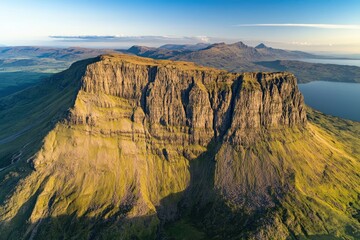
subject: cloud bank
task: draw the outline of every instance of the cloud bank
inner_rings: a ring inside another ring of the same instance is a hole
[[[294,23],[275,23],[265,24],[259,23],[261,24],[239,24],[235,26],[240,27],[295,27],[312,28],[331,29],[347,29],[360,30],[360,25],[355,25],[335,24],[314,24]]]
[[[61,35],[56,35],[54,36],[49,36],[50,39],[59,43],[70,44],[84,43],[85,44],[118,44],[126,46],[127,45],[132,45],[136,44],[141,45],[151,45],[149,46],[158,45],[171,43],[174,44],[187,44],[204,43],[208,43],[214,39],[212,39],[206,36],[193,36],[189,37],[167,36],[130,36],[108,35],[81,35],[77,36]]]

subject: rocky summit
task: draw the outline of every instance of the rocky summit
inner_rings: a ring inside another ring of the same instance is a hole
[[[55,75],[37,86],[0,100],[0,127],[5,130],[0,134],[0,157],[1,161],[0,184],[0,239],[344,239],[360,239],[360,191],[360,124],[327,116],[306,107],[294,76],[288,72],[266,73],[234,73],[198,66],[192,63],[150,59],[132,56],[112,54],[77,62],[64,72]],[[14,118],[27,120],[14,123]]]

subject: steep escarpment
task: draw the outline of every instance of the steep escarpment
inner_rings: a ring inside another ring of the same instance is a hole
[[[358,223],[355,217],[358,207],[359,177],[356,173],[360,168],[355,145],[342,140],[333,133],[312,122],[308,122],[302,96],[297,87],[295,77],[289,73],[252,73],[236,74],[183,62],[160,61],[123,55],[105,55],[90,63],[82,63],[85,71],[81,72],[81,78],[73,78],[76,96],[66,116],[57,122],[44,138],[41,146],[31,161],[34,170],[16,184],[0,207],[1,231],[6,238],[15,239],[20,237],[33,239],[52,238],[121,239],[142,238],[146,239],[175,237],[170,229],[177,229],[184,219],[191,219],[190,224],[210,238],[220,239],[259,238],[273,238],[280,239],[319,235],[355,236]],[[3,179],[8,179],[17,172],[11,170]]]
[[[233,74],[213,69],[200,68],[190,63],[178,63],[174,65],[169,62],[158,62],[147,60],[148,62],[137,64],[117,61],[113,58],[105,57],[102,61],[89,66],[83,80],[82,90],[87,93],[109,95],[131,100],[136,107],[140,107],[148,119],[150,126],[149,130],[152,135],[158,137],[158,132],[174,126],[179,127],[181,132],[186,133],[190,132],[192,144],[199,142],[200,134],[196,131],[203,131],[210,139],[215,136],[223,135],[227,129],[221,129],[234,124],[233,128],[251,129],[270,128],[274,129],[285,126],[292,126],[305,123],[305,114],[302,97],[297,88],[294,76],[288,73],[255,73]]]

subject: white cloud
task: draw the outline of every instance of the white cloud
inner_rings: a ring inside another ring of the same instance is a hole
[[[67,42],[73,41],[96,42],[132,42],[130,41],[137,42],[149,42],[153,41],[161,43],[162,42],[169,43],[167,42],[182,43],[188,43],[188,44],[201,42],[206,43],[211,41],[210,37],[204,36],[192,36],[188,37],[176,36],[136,36],[114,35],[107,35],[103,36],[99,35],[82,35],[78,36],[56,35],[54,36],[49,36],[49,38],[59,41],[69,41]]]
[[[210,42],[210,38],[206,36],[198,36],[194,38],[198,39],[200,42],[206,43]]]
[[[355,25],[335,24],[313,24],[285,23],[272,23],[268,24],[239,24],[235,26],[240,27],[296,27],[313,28],[332,29],[347,29],[360,30],[360,25]]]
[[[304,46],[308,46],[313,45],[311,43],[307,42],[291,42],[291,44],[296,45]]]

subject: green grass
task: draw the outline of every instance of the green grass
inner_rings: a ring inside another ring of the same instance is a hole
[[[165,227],[165,233],[168,238],[175,240],[209,240],[205,233],[196,228],[189,218],[183,218],[175,222],[171,223],[166,226]]]
[[[34,72],[0,72],[0,98],[11,94],[24,89],[38,83],[43,79],[50,76],[51,75],[50,73]]]

